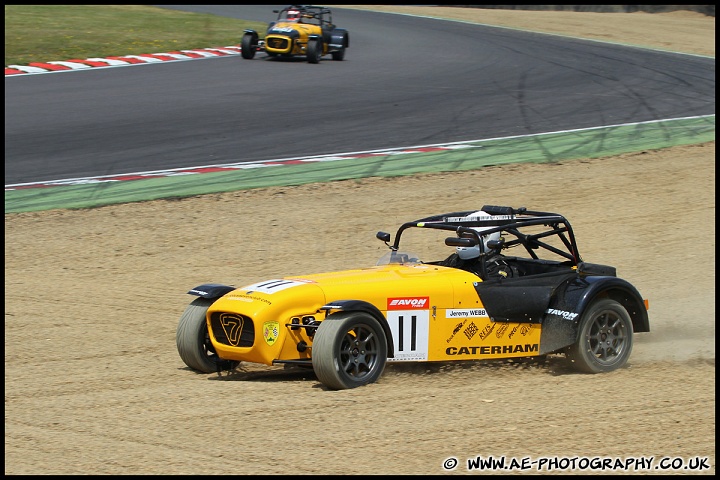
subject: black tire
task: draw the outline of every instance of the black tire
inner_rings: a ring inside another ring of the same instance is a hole
[[[575,370],[586,373],[601,373],[613,371],[625,365],[631,353],[633,345],[633,328],[632,321],[627,311],[619,302],[609,299],[601,299],[591,304],[583,315],[579,322],[579,334],[575,344],[568,349],[567,357]]]
[[[179,355],[183,361],[189,368],[202,373],[210,373],[233,369],[239,365],[240,361],[221,360],[216,354],[209,337],[206,320],[206,313],[213,301],[202,298],[197,298],[186,308],[179,321],[176,333],[176,343]]]
[[[343,46],[343,48],[337,51],[333,51],[331,54],[334,61],[340,61],[344,60],[345,54],[345,49]]]
[[[378,321],[370,315],[360,312],[337,313],[321,322],[313,339],[312,352],[312,365],[318,380],[330,389],[337,390],[356,388],[376,381],[383,373],[387,359],[387,340],[384,330]]]
[[[307,60],[309,63],[316,64],[320,61],[323,51],[323,44],[321,40],[316,39],[308,40],[306,52]]]
[[[248,33],[243,35],[241,43],[241,54],[242,58],[247,59],[254,59],[257,49],[257,41],[254,40],[254,36]]]

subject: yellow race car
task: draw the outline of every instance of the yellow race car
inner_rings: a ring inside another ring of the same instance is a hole
[[[344,60],[346,50],[349,46],[349,34],[346,29],[337,28],[332,20],[332,13],[330,9],[322,6],[304,5],[292,5],[280,10],[274,10],[278,15],[276,21],[269,23],[263,40],[257,31],[249,29],[245,29],[241,43],[241,56],[245,59],[253,59],[258,51],[263,51],[270,57],[285,57],[304,56],[309,63],[317,64],[324,55],[330,54],[333,60]]]
[[[207,374],[236,368],[241,363],[301,365],[313,369],[319,381],[329,389],[349,389],[377,381],[388,362],[471,361],[543,356],[561,353],[578,371],[590,373],[608,372],[623,367],[631,354],[634,332],[649,332],[648,303],[628,281],[616,277],[616,268],[582,261],[571,225],[561,214],[487,205],[481,209],[441,214],[401,224],[391,243],[391,234],[379,231],[376,236],[390,249],[374,266],[333,272],[269,279],[238,287],[220,284],[202,284],[187,292],[197,297],[186,309],[177,325],[176,342],[180,357],[190,369]]]

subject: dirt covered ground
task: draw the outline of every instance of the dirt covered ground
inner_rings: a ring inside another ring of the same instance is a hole
[[[467,459],[491,456],[517,460],[607,458],[684,461],[701,460],[715,470],[715,142],[586,161],[492,167],[476,171],[267,189],[73,211],[61,210],[5,216],[5,474],[439,474],[456,458],[460,464],[448,472],[468,474]],[[185,292],[199,283],[216,282],[239,285],[266,278],[373,264],[386,248],[373,237],[377,230],[393,231],[400,222],[444,210],[467,209],[467,203],[454,200],[456,191],[474,192],[482,203],[506,204],[564,213],[573,223],[583,256],[589,261],[612,264],[650,300],[651,333],[638,335],[628,367],[606,375],[575,375],[553,359],[546,364],[389,365],[378,383],[357,389],[333,392],[323,389],[310,372],[251,365],[225,376],[195,374],[185,368],[175,349],[175,327],[190,298]],[[602,31],[602,38],[714,55],[714,18],[687,12],[668,14],[598,14],[567,12],[466,11],[484,22],[540,29],[539,18],[573,36]],[[698,470],[644,470],[640,473],[694,473]],[[630,471],[608,470],[587,473],[639,473],[631,466]],[[521,189],[496,188],[515,184],[524,178]],[[516,472],[537,473],[537,464]]]

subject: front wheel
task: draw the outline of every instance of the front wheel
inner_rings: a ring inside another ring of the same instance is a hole
[[[247,59],[254,59],[257,49],[257,41],[255,41],[254,36],[248,33],[243,35],[241,43],[241,54],[242,58]]]
[[[385,333],[379,322],[368,314],[356,312],[334,314],[321,322],[314,337],[312,348],[312,365],[317,378],[329,389],[337,390],[354,388],[375,382],[383,373],[387,359],[387,341]]]
[[[568,351],[566,356],[576,370],[587,373],[600,373],[613,371],[625,365],[631,353],[633,344],[633,328],[632,321],[627,311],[619,302],[609,299],[601,299],[591,304],[581,318],[579,322],[579,333],[578,338]]]
[[[323,45],[322,41],[317,39],[308,40],[306,54],[308,62],[314,64],[320,63],[319,62],[323,52]]]
[[[202,298],[197,298],[186,308],[179,321],[176,333],[176,342],[178,353],[185,364],[192,369],[202,373],[208,373],[219,372],[223,370],[231,370],[238,366],[240,362],[220,359],[216,353],[210,339],[206,321],[207,311],[213,301]]]

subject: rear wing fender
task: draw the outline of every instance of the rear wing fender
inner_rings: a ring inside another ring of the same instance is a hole
[[[337,28],[332,30],[329,43],[331,47],[336,48],[349,48],[349,34],[346,29]]]
[[[650,332],[649,320],[645,301],[634,286],[625,280],[612,276],[588,276],[575,278],[556,291],[545,313],[540,344],[540,354],[547,354],[573,344],[577,340],[580,320],[583,314],[592,302],[600,298],[608,298],[618,301],[628,312],[631,318],[634,332]]]

